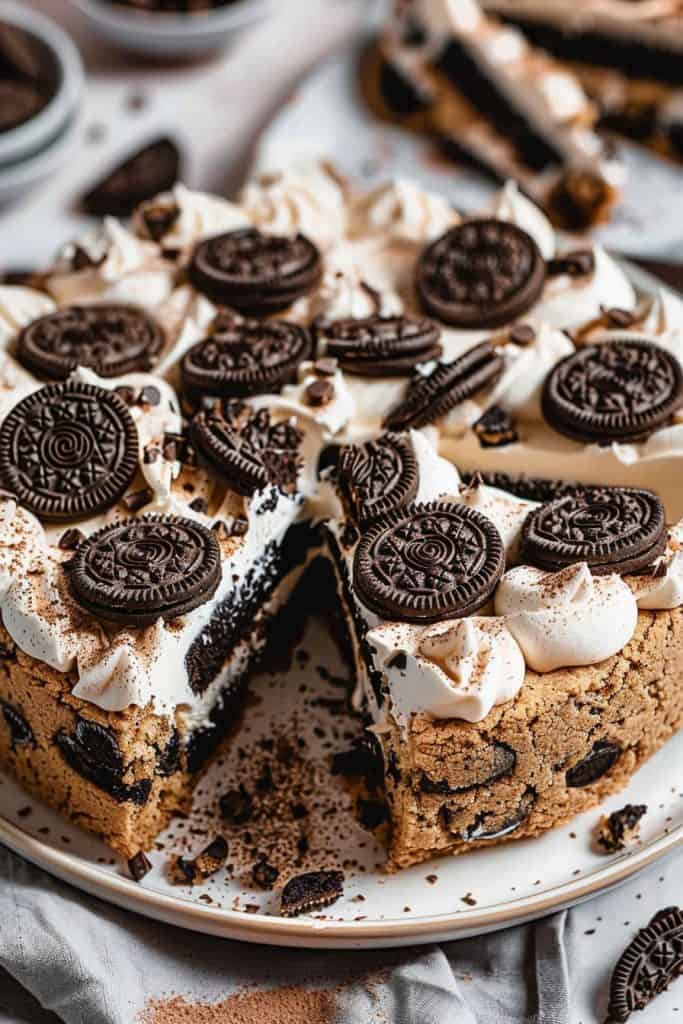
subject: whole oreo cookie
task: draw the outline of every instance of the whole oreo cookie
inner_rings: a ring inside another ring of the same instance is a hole
[[[364,532],[354,555],[354,583],[358,597],[367,607],[384,619],[425,623],[470,615],[487,602],[504,570],[504,548],[500,535],[490,519],[469,507],[436,502],[408,506],[385,516]]]
[[[426,311],[445,323],[461,328],[492,328],[509,322],[525,314],[540,296],[546,277],[545,263],[536,242],[527,232],[512,223],[494,219],[469,220],[451,229],[426,248],[420,259],[417,270],[416,285],[419,296]]]
[[[674,412],[683,405],[683,368],[673,354],[647,339],[624,336],[581,348],[559,362],[550,372],[545,382],[542,397],[543,412],[548,423],[561,433],[581,441],[604,443],[642,439],[669,421]]]
[[[229,306],[245,314],[266,315],[284,309],[313,288],[322,276],[322,263],[320,252],[308,238],[300,234],[292,238],[265,234],[252,227],[233,231],[199,242],[194,251],[189,270],[190,279],[196,288],[216,303]]]
[[[419,479],[419,468],[411,440],[408,436],[389,433],[359,446],[346,446],[340,450],[338,465],[338,476],[341,493],[359,523],[365,525],[413,501],[418,491]]]
[[[530,512],[523,525],[521,548],[522,559],[546,570],[555,571],[578,562],[586,562],[594,574],[633,573],[646,568],[665,551],[667,540],[664,508],[660,499],[651,491],[622,487],[606,488],[590,487],[576,493],[555,499]]]
[[[446,414],[453,408],[496,380],[503,368],[503,359],[490,342],[486,341],[475,346],[451,363],[440,363],[429,376],[418,376],[412,381],[406,398],[387,415],[383,425],[388,429],[401,431],[410,427],[418,428],[433,422]]]
[[[220,548],[214,532],[195,521],[176,516],[147,516],[107,526],[95,533],[78,547],[69,568],[72,587],[77,600],[87,609],[105,620],[142,626],[156,622],[160,617],[167,620],[181,616],[202,604],[214,594],[221,577]]]
[[[294,377],[299,363],[311,355],[312,344],[309,332],[301,326],[283,321],[246,320],[226,313],[219,313],[212,326],[210,336],[191,348],[182,360],[182,377],[185,390],[192,394],[205,394],[226,397],[237,397],[277,391]]]
[[[234,490],[248,496],[271,485],[291,494],[296,488],[300,460],[299,451],[302,439],[301,432],[288,421],[272,424],[268,409],[256,411],[238,400],[224,400],[215,403],[214,408],[200,412],[191,422],[191,436],[195,446],[223,475]]]
[[[46,519],[71,520],[94,514],[113,506],[129,485],[135,473],[138,460],[138,436],[134,422],[124,401],[112,391],[86,384],[68,382],[44,387],[26,397],[15,406],[0,426],[0,479],[2,486],[16,495],[18,501],[39,517]]]
[[[60,380],[66,379],[78,366],[87,367],[102,377],[108,378],[134,371],[151,370],[166,340],[161,326],[141,309],[127,305],[105,304],[89,306],[74,306],[63,308],[31,322],[18,334],[17,355],[23,365],[39,377]]]
[[[634,1011],[642,1010],[658,995],[664,992],[672,982],[683,974],[683,909],[674,906],[662,909],[655,915],[646,927],[640,930],[621,956],[611,977],[608,1012],[609,1020],[613,1024],[624,1024]]]
[[[427,318],[407,316],[382,317],[378,315],[362,319],[349,318],[335,321],[325,327],[322,333],[327,354],[337,359],[343,371],[361,376],[410,376],[417,364],[440,358],[442,347],[439,342],[440,328]]]

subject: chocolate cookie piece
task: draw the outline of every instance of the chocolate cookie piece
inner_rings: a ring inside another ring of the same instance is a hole
[[[176,516],[150,515],[105,527],[94,534],[77,549],[68,569],[74,594],[81,605],[104,620],[141,626],[152,624],[160,618],[168,620],[180,617],[207,601],[215,591],[221,579],[221,560],[220,549],[214,533],[195,521]]]
[[[487,602],[504,570],[504,548],[500,535],[490,519],[468,507],[435,501],[427,504],[415,504],[386,515],[363,534],[354,555],[354,584],[359,600],[383,619],[426,623],[471,615]]]
[[[525,314],[540,296],[545,280],[545,263],[536,242],[526,231],[511,223],[494,219],[469,220],[451,229],[429,246],[422,255],[417,268],[416,285],[419,296],[426,311],[445,323],[462,328],[490,328],[502,325]]]
[[[624,336],[581,348],[560,361],[547,375],[542,396],[542,409],[547,422],[559,432],[579,441],[603,443],[641,440],[668,422],[675,411],[683,405],[683,368],[673,354],[647,339]]]
[[[591,784],[599,779],[611,769],[621,756],[622,750],[618,744],[609,740],[598,740],[594,744],[590,752],[579,762],[567,771],[565,777],[566,785],[570,788],[581,788]]]
[[[645,928],[641,929],[619,959],[611,979],[608,1012],[609,1021],[613,1024],[624,1024],[633,1012],[644,1009],[656,996],[667,990],[670,984],[683,974],[683,909],[676,907],[670,907],[657,913]]]
[[[23,365],[40,378],[64,380],[79,366],[87,367],[102,377],[109,378],[135,371],[151,370],[166,340],[162,328],[152,317],[137,307],[118,304],[65,307],[31,322],[18,334],[17,355]]]
[[[429,376],[416,376],[411,383],[406,398],[385,417],[383,427],[393,430],[402,430],[422,427],[437,420],[459,404],[495,382],[503,369],[503,360],[490,341],[484,341],[466,352],[452,363],[440,363]]]
[[[660,499],[651,491],[621,487],[591,487],[547,503],[529,513],[522,527],[521,559],[548,571],[556,571],[579,562],[586,562],[594,575],[635,573],[651,565],[666,549],[667,537],[664,508]]]
[[[320,253],[314,244],[301,233],[293,238],[264,234],[253,227],[233,231],[201,241],[195,248],[189,270],[190,279],[196,288],[216,303],[229,306],[245,314],[258,316],[274,313],[287,307],[314,287],[322,276],[322,262]]]
[[[29,82],[0,80],[0,133],[8,131],[24,123],[40,111],[45,105],[45,99],[41,91]]]
[[[248,496],[271,485],[290,493],[295,492],[300,462],[299,451],[302,439],[301,432],[288,421],[272,423],[267,408],[255,412],[240,400],[228,400],[217,401],[212,409],[203,411],[195,416],[191,424],[191,437],[196,447],[225,477],[230,487],[239,493]]]
[[[640,805],[626,804],[625,806],[607,816],[603,816],[600,821],[597,835],[596,844],[604,853],[614,853],[625,849],[636,841],[639,835],[640,821],[647,812],[647,805]]]
[[[218,835],[211,843],[194,858],[190,859],[175,855],[170,859],[168,872],[170,881],[175,884],[201,885],[210,877],[223,868],[227,860],[229,850],[227,842],[223,836]]]
[[[226,397],[240,397],[277,391],[294,378],[300,362],[310,357],[312,349],[310,334],[304,327],[283,321],[245,320],[222,311],[214,320],[208,337],[191,348],[182,360],[183,387],[192,395],[205,394]]]
[[[338,465],[338,478],[341,494],[356,520],[362,525],[367,525],[387,513],[403,507],[413,501],[417,494],[419,483],[419,468],[411,440],[405,435],[387,433],[374,440],[358,446],[345,446],[340,451]]]
[[[361,376],[409,376],[417,365],[441,357],[442,347],[439,342],[440,328],[427,318],[408,316],[372,316],[364,319],[349,318],[335,321],[325,327],[321,333],[327,353],[337,359],[343,371]]]
[[[44,387],[26,397],[15,406],[0,427],[0,483],[16,496],[17,500],[40,518],[64,520],[77,519],[103,511],[114,505],[129,485],[135,473],[138,459],[138,434],[126,404],[113,392],[87,384],[68,382]]]
[[[344,874],[337,870],[323,870],[301,874],[290,879],[282,890],[280,912],[283,917],[291,917],[329,906],[343,896]]]
[[[179,177],[181,154],[175,142],[168,138],[163,137],[154,140],[126,158],[112,170],[83,197],[82,204],[89,213],[96,216],[128,217],[140,203],[172,188]]]
[[[120,803],[129,802],[142,807],[148,800],[152,786],[150,778],[128,783],[124,781],[127,769],[116,735],[111,729],[89,719],[78,718],[72,734],[61,728],[53,738],[63,757],[71,769],[107,793]]]
[[[499,406],[490,406],[472,426],[482,448],[501,447],[514,443],[518,441],[518,435],[513,418],[509,412]]]

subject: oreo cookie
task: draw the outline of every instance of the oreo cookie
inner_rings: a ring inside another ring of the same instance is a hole
[[[193,285],[215,303],[229,306],[247,315],[267,315],[284,309],[313,288],[322,277],[322,262],[319,249],[301,233],[292,238],[265,234],[254,228],[246,228],[233,231],[200,241],[195,248],[188,272]]]
[[[326,326],[321,333],[327,353],[337,359],[342,370],[348,373],[369,377],[382,376],[406,376],[411,374],[417,365],[441,357],[442,347],[439,342],[440,328],[427,318],[408,316],[383,317],[378,315],[362,319],[349,318],[335,321]]]
[[[220,312],[214,320],[208,337],[191,348],[182,360],[182,376],[184,389],[193,395],[204,394],[226,397],[240,397],[277,391],[295,377],[298,364],[311,356],[312,348],[310,334],[304,327],[283,321],[262,321],[237,317],[227,312]]]
[[[339,870],[320,870],[295,876],[288,881],[282,891],[280,912],[283,917],[291,917],[317,910],[331,905],[343,896],[344,874]]]
[[[382,619],[426,623],[471,615],[487,602],[504,570],[504,548],[500,535],[490,519],[469,507],[438,502],[415,504],[386,515],[363,534],[354,555],[354,583],[358,599]]]
[[[624,1024],[634,1011],[642,1010],[658,995],[666,991],[670,983],[683,974],[683,910],[678,907],[667,907],[656,914],[645,928],[641,929],[619,959],[611,978],[608,1011],[609,1020],[615,1024]]]
[[[133,306],[117,304],[98,305],[65,307],[31,322],[19,334],[16,352],[21,363],[34,374],[42,378],[64,380],[79,366],[84,366],[106,379],[131,372],[151,370],[165,343],[164,332],[158,323],[142,310]]]
[[[668,422],[677,409],[683,405],[683,369],[674,354],[645,338],[624,336],[582,347],[559,362],[550,372],[545,382],[542,397],[542,409],[547,422],[559,432],[580,441],[606,444],[615,441],[634,441],[643,439]]]
[[[195,416],[191,424],[191,438],[196,447],[223,475],[231,488],[247,497],[271,485],[277,487],[284,492],[293,493],[296,487],[300,463],[299,451],[302,440],[301,432],[288,421],[272,423],[268,409],[254,410],[238,400],[224,400],[216,402],[213,408],[201,412]]]
[[[503,359],[490,341],[484,341],[466,352],[452,363],[440,363],[429,376],[416,376],[411,383],[406,398],[387,415],[383,424],[385,428],[398,431],[422,427],[442,417],[459,404],[495,382],[504,367]]]
[[[36,115],[45,105],[46,100],[41,91],[29,82],[0,80],[0,133],[5,132],[17,127]]]
[[[113,506],[127,489],[135,473],[138,459],[138,434],[127,405],[112,391],[87,384],[68,382],[44,387],[26,397],[15,406],[0,426],[0,482],[29,510],[43,519],[71,520],[95,514]]]
[[[586,562],[594,575],[636,573],[646,568],[665,551],[667,542],[664,507],[660,499],[651,491],[622,487],[606,488],[590,487],[547,503],[529,513],[522,528],[521,555],[523,560],[549,571],[555,571],[579,562]]]
[[[545,263],[535,240],[517,225],[496,219],[478,219],[468,221],[451,229],[426,248],[418,264],[416,278],[417,291],[425,310],[439,320],[454,326],[469,329],[497,327],[524,315],[540,296],[546,277]]]
[[[340,451],[337,470],[340,491],[354,518],[362,525],[366,525],[391,512],[403,507],[415,499],[419,484],[419,468],[411,440],[408,436],[389,433],[359,446],[345,446]]]
[[[82,204],[87,211],[95,216],[128,217],[140,203],[172,188],[179,176],[181,157],[178,147],[171,139],[164,137],[153,141],[129,156],[113,169],[83,197]]]
[[[216,590],[221,578],[221,558],[219,545],[214,533],[197,522],[176,516],[144,516],[108,526],[96,532],[77,549],[68,569],[74,595],[82,606],[104,620],[138,626],[151,625],[160,618],[167,620],[182,616],[207,601]]]

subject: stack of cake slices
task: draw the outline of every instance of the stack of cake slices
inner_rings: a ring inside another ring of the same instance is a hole
[[[564,252],[545,215],[509,182],[488,209],[466,217],[408,180],[356,195],[328,166],[297,167],[250,182],[237,203],[178,187],[139,208],[129,226],[108,219],[26,286],[0,286],[0,762],[21,784],[130,858],[149,848],[174,813],[188,808],[196,782],[226,734],[236,728],[250,668],[268,643],[284,611],[302,621],[320,601],[306,590],[315,566],[333,570],[332,598],[344,624],[356,698],[391,811],[390,867],[540,833],[616,791],[683,723],[683,526],[683,304],[670,293],[637,296],[622,268],[593,243]]]

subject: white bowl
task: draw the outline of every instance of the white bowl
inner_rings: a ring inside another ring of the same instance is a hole
[[[25,3],[19,3],[12,0],[0,0],[0,20],[15,24],[42,42],[53,53],[59,75],[55,93],[43,109],[24,123],[8,131],[0,133],[0,176],[4,173],[5,165],[12,164],[14,173],[17,162],[42,151],[61,134],[79,106],[83,90],[83,68],[77,49],[67,34],[50,19],[28,7]]]
[[[224,48],[243,29],[268,15],[273,10],[273,0],[240,0],[204,13],[190,14],[176,14],[140,12],[100,0],[73,0],[88,21],[92,30],[103,38],[121,48],[161,59],[195,56]]]
[[[73,115],[62,128],[62,132],[42,149],[16,163],[0,167],[0,205],[5,205],[18,198],[21,194],[55,175],[67,162],[74,152],[81,135],[78,116]]]

